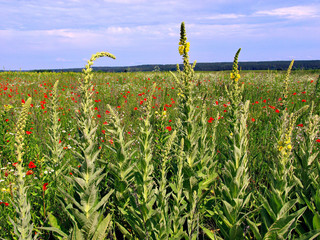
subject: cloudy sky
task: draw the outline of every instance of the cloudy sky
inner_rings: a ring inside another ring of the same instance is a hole
[[[117,59],[99,59],[94,66],[126,66],[144,64],[151,64],[182,63],[181,59],[178,53],[179,31],[181,22],[185,21],[188,40],[190,44],[190,55],[191,61],[204,62],[215,62],[232,61],[236,50],[241,47],[240,61],[297,60],[320,60],[320,0],[217,0],[74,0],[56,1],[50,0],[0,0],[0,68],[7,70],[20,70],[82,67],[92,54],[101,51],[106,51],[115,55]]]

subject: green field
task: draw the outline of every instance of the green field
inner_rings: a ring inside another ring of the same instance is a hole
[[[6,72],[0,73],[0,155],[0,236],[4,239],[30,239],[37,234],[38,239],[276,239],[316,239],[320,233],[320,164],[318,155],[320,144],[319,124],[320,82],[318,71],[289,71],[285,72],[277,71],[250,71],[238,72],[236,54],[233,70],[221,72],[194,72],[188,61],[188,45],[182,39],[179,50],[185,62],[183,70],[175,72],[117,73],[91,73],[89,64],[83,73],[46,73]],[[100,53],[98,57],[111,55]]]

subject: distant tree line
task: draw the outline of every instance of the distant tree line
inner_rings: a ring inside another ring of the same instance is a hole
[[[160,65],[154,64],[152,65],[124,66],[122,67],[93,67],[93,71],[104,72],[127,72],[156,71],[172,71],[176,71],[176,64],[168,64]],[[291,62],[289,61],[261,61],[259,62],[239,62],[239,68],[242,70],[286,70]],[[232,62],[218,62],[214,63],[197,63],[194,71],[224,71],[232,69]],[[320,60],[296,60],[293,66],[293,70],[311,70],[320,69]],[[83,70],[80,68],[70,68],[68,69],[49,69],[33,70],[30,72],[79,72]],[[180,66],[182,69],[182,64]]]

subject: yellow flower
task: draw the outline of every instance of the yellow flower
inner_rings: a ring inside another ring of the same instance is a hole
[[[184,46],[180,45],[179,46],[179,54],[182,55],[184,54]]]
[[[288,146],[287,144],[287,149],[291,150],[292,148],[293,147],[289,144]]]

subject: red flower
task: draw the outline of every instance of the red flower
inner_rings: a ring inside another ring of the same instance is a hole
[[[208,123],[213,123],[211,122],[215,119],[212,117],[211,117],[210,118],[208,121]]]
[[[320,139],[317,139],[316,142],[320,142]]]
[[[8,119],[4,120],[7,122],[10,120]]]
[[[101,115],[98,114],[97,117],[100,118],[101,118]]]
[[[31,131],[26,131],[26,135],[27,133],[28,135],[32,133]]]
[[[139,108],[135,107],[134,110],[137,110]]]
[[[255,118],[250,119],[252,120],[252,122],[256,121]]]
[[[167,126],[166,128],[169,132],[170,131],[172,130],[171,126]]]
[[[43,191],[47,190],[48,183],[44,183],[43,186]]]
[[[306,102],[306,100],[304,99],[302,99],[302,102]]]
[[[36,166],[31,160],[28,166],[30,168],[36,168]]]
[[[26,173],[26,175],[32,175],[34,172],[32,170],[28,170]]]
[[[73,175],[71,171],[69,174],[72,175]]]
[[[277,108],[276,111],[276,113],[279,113],[280,112]]]
[[[299,124],[296,126],[303,127],[303,124]]]
[[[18,163],[19,162],[16,162],[12,164],[14,167],[17,167]]]
[[[294,95],[298,94],[296,93],[296,92],[292,94]]]
[[[8,206],[10,204],[5,202],[0,202],[0,205],[3,204],[6,206]]]

